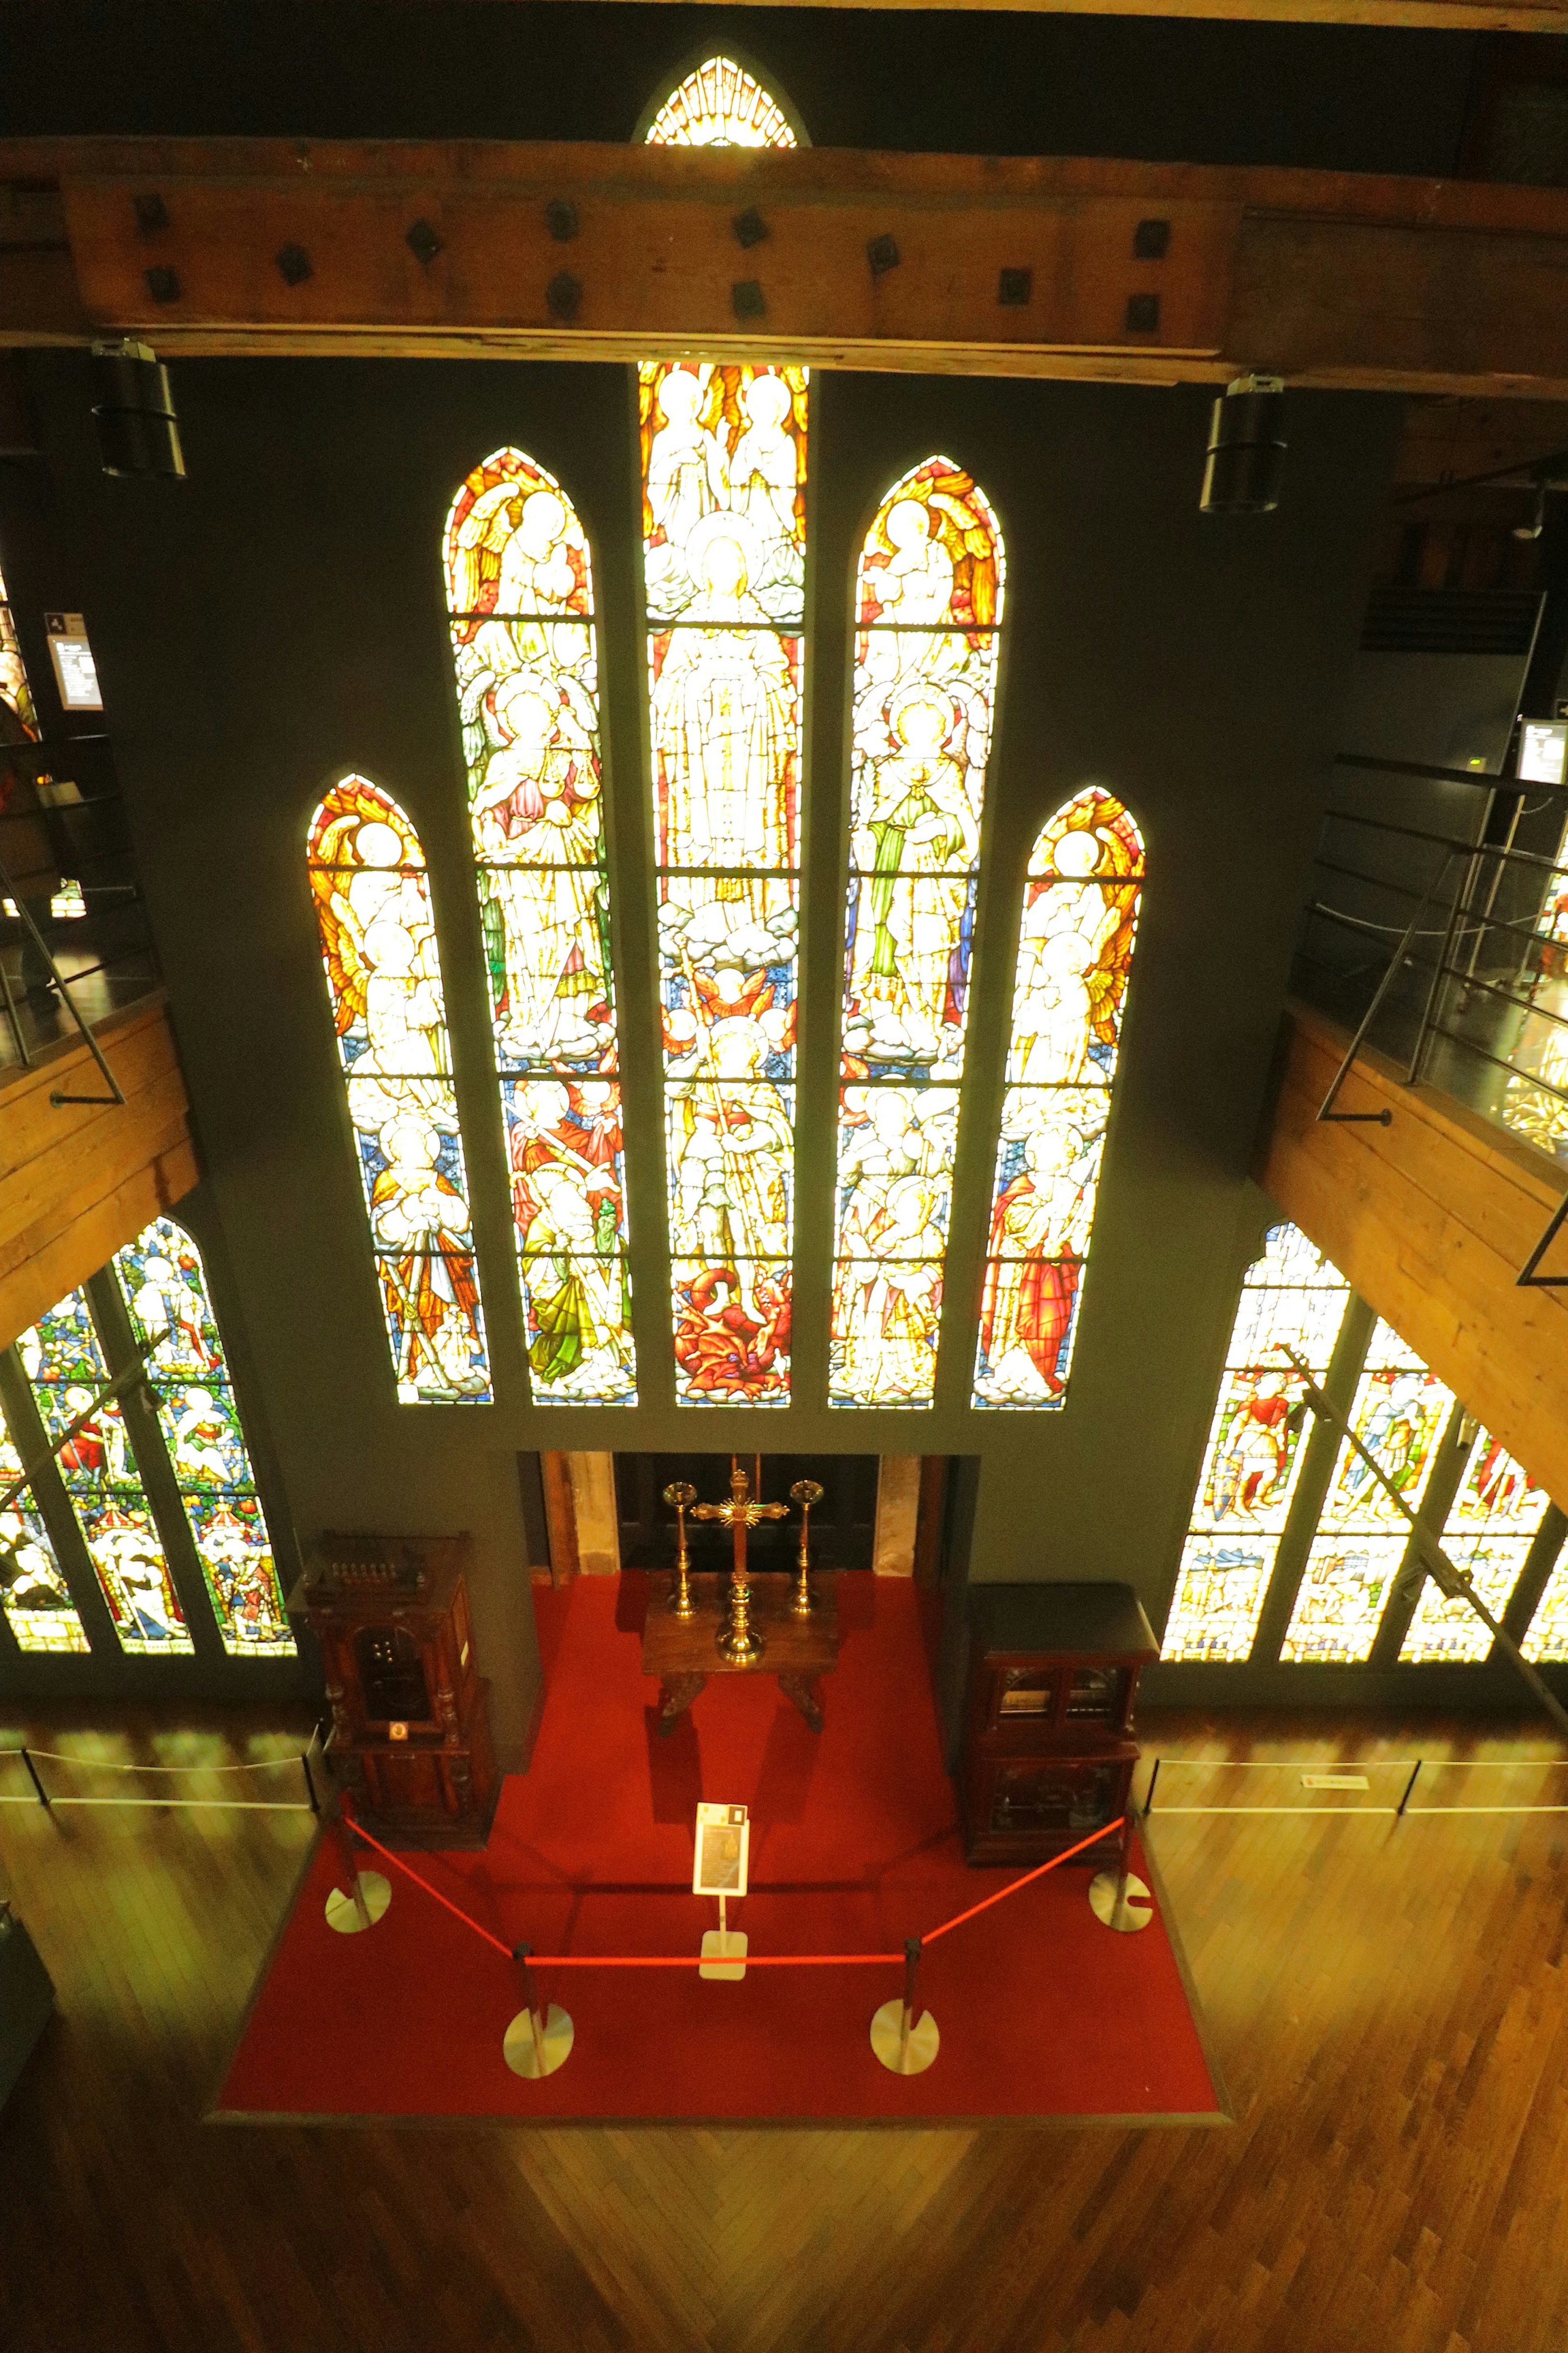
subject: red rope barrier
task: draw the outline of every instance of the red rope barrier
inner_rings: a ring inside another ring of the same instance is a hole
[[[1092,1833],[1075,1846],[1059,1854],[925,1935],[922,1941],[927,1944],[948,1933],[1104,1839],[1124,1826],[1126,1818],[1122,1817]]]
[[[362,1827],[344,1807],[342,1816],[355,1834],[364,1841],[452,1915],[468,1926],[488,1943],[510,1960],[513,1957],[511,1949],[415,1873],[395,1855]]]

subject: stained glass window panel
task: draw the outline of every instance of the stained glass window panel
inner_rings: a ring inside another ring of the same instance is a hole
[[[118,1399],[109,1399],[57,1451],[56,1459],[122,1650],[130,1655],[190,1653],[193,1649]],[[110,1378],[84,1293],[76,1292],[49,1312],[17,1344],[49,1440],[58,1441]]]
[[[116,1256],[114,1266],[137,1341],[163,1336],[148,1360],[163,1433],[226,1651],[238,1657],[290,1657],[296,1651],[200,1253],[190,1234],[170,1219],[158,1219]]]
[[[19,1648],[26,1653],[85,1652],[90,1647],[44,1522],[30,1489],[24,1489],[0,1514],[0,1603]],[[0,1491],[9,1488],[22,1473],[24,1462],[4,1420],[0,1419]]]
[[[1348,1283],[1297,1228],[1283,1224],[1273,1228],[1245,1279],[1162,1651],[1164,1660],[1244,1661],[1251,1651],[1286,1517],[1297,1486],[1310,1423],[1292,1430],[1289,1416],[1303,1396],[1303,1382],[1280,1352],[1280,1343],[1292,1347],[1320,1381],[1327,1373],[1351,1295]]]
[[[1347,1440],[1342,1439],[1281,1652],[1285,1662],[1363,1662],[1369,1652],[1408,1540],[1408,1525]],[[1349,1418],[1352,1429],[1411,1511],[1418,1510],[1453,1400],[1448,1391],[1388,1325],[1375,1326]]]
[[[0,704],[4,704],[28,736],[37,735],[37,720],[5,581],[0,575]]]
[[[333,787],[314,815],[309,836],[310,875],[398,1398],[403,1403],[485,1403],[491,1394],[465,1163],[452,1082],[439,956],[424,854],[413,825],[392,797],[360,776],[350,776]]]
[[[678,1398],[685,1404],[787,1403],[794,1170],[794,1060],[799,917],[799,850],[807,383],[805,370],[679,362],[639,367],[645,585],[659,914],[659,968]]]
[[[1554,1567],[1521,1647],[1526,1657],[1535,1662],[1568,1662],[1568,1548],[1564,1549]]]
[[[1442,1546],[1458,1567],[1469,1575],[1477,1595],[1496,1618],[1503,1614],[1550,1500],[1498,1441],[1480,1430],[1472,1442],[1462,1482],[1442,1533]],[[1480,1662],[1488,1656],[1493,1641],[1490,1632],[1464,1600],[1447,1600],[1428,1577],[1400,1653],[1402,1662]]]
[[[798,143],[795,133],[777,103],[749,71],[728,57],[716,54],[688,74],[660,106],[646,135],[647,143],[691,146],[738,146],[754,148],[793,148]]]
[[[992,731],[1005,560],[1001,533],[983,491],[954,461],[938,455],[909,471],[886,496],[862,546],[857,583],[848,894],[847,913],[830,1403],[839,1407],[922,1408],[932,1402],[960,1082],[963,1072],[986,769]]]
[[[1005,1100],[994,1181],[973,1400],[978,1408],[1055,1408],[1064,1403],[1114,1080],[1144,871],[1142,838],[1127,809],[1109,793],[1092,786],[1077,795],[1041,830],[1030,860],[1020,933]]]
[[[591,554],[574,507],[558,481],[522,451],[503,448],[468,475],[448,512],[445,541],[447,599],[490,997],[495,1061],[512,1177],[514,1219],[532,1390],[539,1403],[635,1403],[618,1050],[600,760],[596,642]]]

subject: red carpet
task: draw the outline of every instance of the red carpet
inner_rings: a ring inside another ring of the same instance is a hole
[[[867,2121],[1056,2117],[1223,2120],[1173,1950],[1162,1920],[1139,1936],[1112,1935],[1089,1911],[1086,1866],[1069,1863],[928,1948],[920,1991],[941,2028],[941,2054],[927,2073],[899,2079],[877,2063],[867,2035],[872,2010],[902,1985],[898,1966],[752,1970],[742,1984],[705,1982],[692,1970],[539,1969],[541,1993],[573,2014],[576,2044],[566,2064],[539,2085],[514,2077],[501,2058],[502,2031],[521,2005],[512,1965],[376,1855],[366,1860],[393,1881],[392,1908],[370,1933],[342,1937],[322,1917],[337,1859],[321,1847],[268,1968],[214,2114],[222,2116],[492,2117],[504,2119]],[[689,1894],[694,1810],[700,1797],[750,1805],[752,1894],[730,1915],[757,1953],[899,1952],[907,1935],[927,1932],[1019,1874],[963,1864],[951,1783],[942,1769],[914,1588],[904,1582],[844,1576],[839,1586],[844,1640],[838,1672],[825,1683],[826,1729],[816,1736],[767,1678],[716,1677],[672,1736],[658,1738],[638,1658],[644,1578],[632,1575],[538,1594],[549,1694],[531,1771],[508,1779],[485,1852],[405,1855],[408,1865],[509,1946],[526,1939],[538,1953],[694,1954],[717,1906]]]

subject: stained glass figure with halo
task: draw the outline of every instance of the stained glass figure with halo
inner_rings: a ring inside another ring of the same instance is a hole
[[[226,1651],[236,1657],[284,1657],[296,1652],[219,1329],[212,1309],[202,1256],[192,1236],[172,1219],[159,1218],[117,1254],[112,1263],[136,1341],[163,1335],[148,1359],[149,1380],[167,1451]]]
[[[468,475],[450,508],[444,539],[450,629],[488,968],[496,1072],[502,1109],[533,1397],[542,1403],[633,1404],[636,1400],[620,1080],[600,760],[596,641],[591,553],[576,512],[563,488],[536,460],[510,447],[497,452]]]
[[[1232,1662],[1248,1657],[1304,1455],[1307,1430],[1294,1411],[1304,1397],[1304,1382],[1278,1350],[1280,1341],[1293,1348],[1321,1383],[1328,1371],[1352,1293],[1345,1279],[1297,1228],[1283,1223],[1270,1229],[1244,1282],[1162,1651],[1163,1659]]]
[[[972,1403],[978,1408],[1058,1408],[1064,1403],[1113,1088],[1144,872],[1143,840],[1131,814],[1110,792],[1091,786],[1066,803],[1041,830],[1030,858],[1019,939],[1005,1092],[996,1161]]]
[[[332,787],[315,813],[309,831],[309,871],[398,1399],[402,1403],[485,1403],[491,1394],[463,1150],[453,1087],[439,955],[426,863],[416,831],[396,801],[368,779],[353,774]]]
[[[689,1404],[783,1405],[788,1398],[793,1233],[795,1047],[797,957],[807,379],[801,368],[648,362],[638,368],[650,733],[653,746],[668,1214],[679,1400]]]
[[[983,491],[952,459],[936,455],[909,471],[886,495],[862,546],[857,585],[848,898],[847,915],[829,1399],[834,1407],[921,1408],[931,1404],[964,1048],[985,777],[993,729],[1005,565],[1002,535]]]

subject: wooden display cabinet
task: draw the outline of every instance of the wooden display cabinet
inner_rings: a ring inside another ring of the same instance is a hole
[[[958,1778],[966,1860],[973,1864],[1043,1862],[1120,1818],[1127,1805],[1139,1749],[1132,1736],[1134,1702],[1141,1670],[1158,1657],[1158,1647],[1132,1588],[1119,1584],[1039,1585],[972,1588],[968,1599],[969,1658]],[[1117,1843],[1111,1837],[1084,1852],[1085,1862],[1105,1862]]]
[[[373,1831],[423,1848],[485,1845],[500,1788],[489,1734],[487,1683],[477,1673],[466,1588],[468,1535],[411,1539],[355,1534],[324,1535],[292,1606],[301,1607],[321,1644],[332,1719],[327,1758]]]

